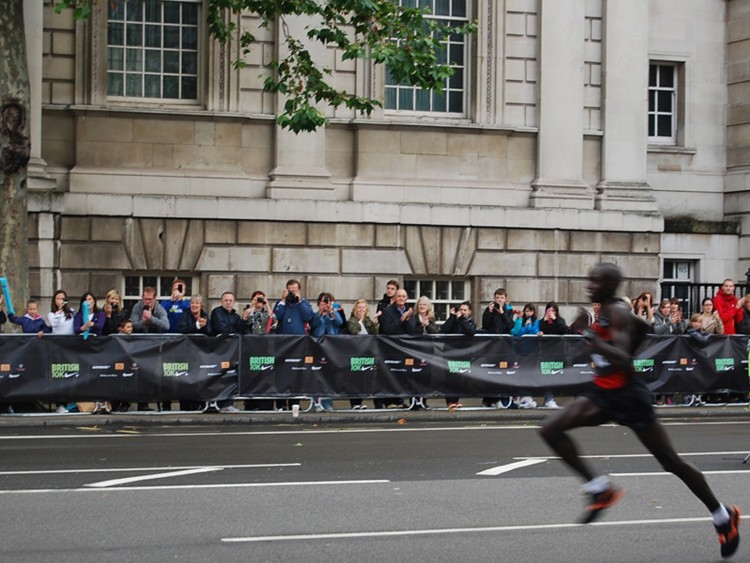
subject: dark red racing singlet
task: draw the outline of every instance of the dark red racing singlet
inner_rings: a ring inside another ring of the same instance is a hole
[[[607,359],[600,354],[592,352],[591,356],[596,370],[593,381],[598,387],[605,389],[619,389],[626,386],[629,374],[621,370],[616,369]],[[594,322],[590,327],[598,336],[610,344],[612,342],[611,332],[608,322],[600,320]]]

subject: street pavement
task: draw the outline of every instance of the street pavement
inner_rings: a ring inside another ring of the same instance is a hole
[[[0,428],[0,562],[24,563],[90,561],[309,561],[316,562],[527,561],[601,563],[651,561],[688,563],[720,560],[719,547],[706,510],[674,476],[665,475],[628,429],[613,425],[579,430],[573,434],[592,463],[627,491],[625,498],[595,525],[576,525],[583,504],[578,481],[539,439],[537,432],[542,411],[517,413],[510,411],[454,413],[439,411],[359,414],[355,423],[353,413],[305,414],[293,421],[290,413],[211,415],[128,415],[117,425],[118,416],[14,417],[18,420],[66,420],[66,427],[41,424]],[[749,446],[750,421],[740,406],[735,417],[662,417],[678,451],[702,470],[721,499],[750,508],[750,465],[741,463]],[[736,561],[750,561],[750,545],[742,545]],[[271,424],[260,423],[257,416],[276,417]]]

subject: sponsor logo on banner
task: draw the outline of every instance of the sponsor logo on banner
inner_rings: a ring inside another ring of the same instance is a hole
[[[734,370],[735,366],[735,362],[734,358],[715,358],[715,367],[716,371],[729,371]]]
[[[162,364],[163,374],[164,377],[187,377],[189,373],[189,362],[167,362]]]
[[[352,372],[375,371],[376,362],[375,357],[350,357],[350,368]]]
[[[387,369],[392,373],[421,373],[428,364],[427,360],[419,359],[420,360],[411,357],[400,359],[385,359],[384,364],[391,366]]]
[[[0,379],[8,378],[9,379],[16,379],[20,378],[23,372],[25,372],[25,368],[24,364],[19,364],[14,371],[12,364],[8,363],[0,363]]]
[[[61,379],[78,378],[80,373],[80,364],[76,363],[54,363],[56,364],[51,364],[50,369],[52,375],[52,379]]]
[[[466,374],[471,372],[471,361],[465,360],[448,360],[448,367],[449,373]]]
[[[540,363],[540,370],[542,375],[556,375],[564,373],[564,361],[545,361]]]
[[[275,360],[275,356],[250,356],[249,361],[249,369],[252,371],[266,371],[274,369]]]
[[[635,372],[639,373],[654,372],[655,363],[654,359],[635,359],[633,362]]]

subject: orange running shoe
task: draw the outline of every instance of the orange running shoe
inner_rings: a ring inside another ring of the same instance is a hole
[[[730,516],[730,521],[720,526],[715,526],[716,530],[718,534],[721,547],[721,557],[726,558],[731,557],[737,549],[740,541],[739,530],[741,515],[739,508],[736,506],[726,506]]]
[[[624,490],[611,487],[600,493],[590,495],[592,500],[591,504],[586,507],[580,523],[587,524],[596,520],[603,511],[609,508],[619,501],[624,494]]]

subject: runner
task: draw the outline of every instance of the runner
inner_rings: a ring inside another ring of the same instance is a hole
[[[580,427],[595,426],[614,421],[633,430],[640,441],[665,469],[680,478],[705,505],[711,513],[719,539],[722,557],[729,557],[736,551],[739,544],[740,510],[735,506],[723,505],[716,498],[701,472],[681,458],[677,453],[663,427],[656,418],[652,405],[650,392],[643,381],[634,374],[632,357],[647,332],[646,323],[631,313],[627,305],[615,295],[622,278],[622,271],[613,263],[601,263],[591,271],[587,288],[591,301],[601,303],[599,318],[583,335],[590,343],[596,374],[589,393],[576,399],[546,422],[540,432],[541,436],[566,464],[584,479],[583,491],[592,498],[580,522],[590,523],[622,497],[624,491],[614,486],[607,475],[595,475],[591,467],[579,457],[576,445],[568,435],[568,431]],[[582,309],[581,315],[588,314]]]

